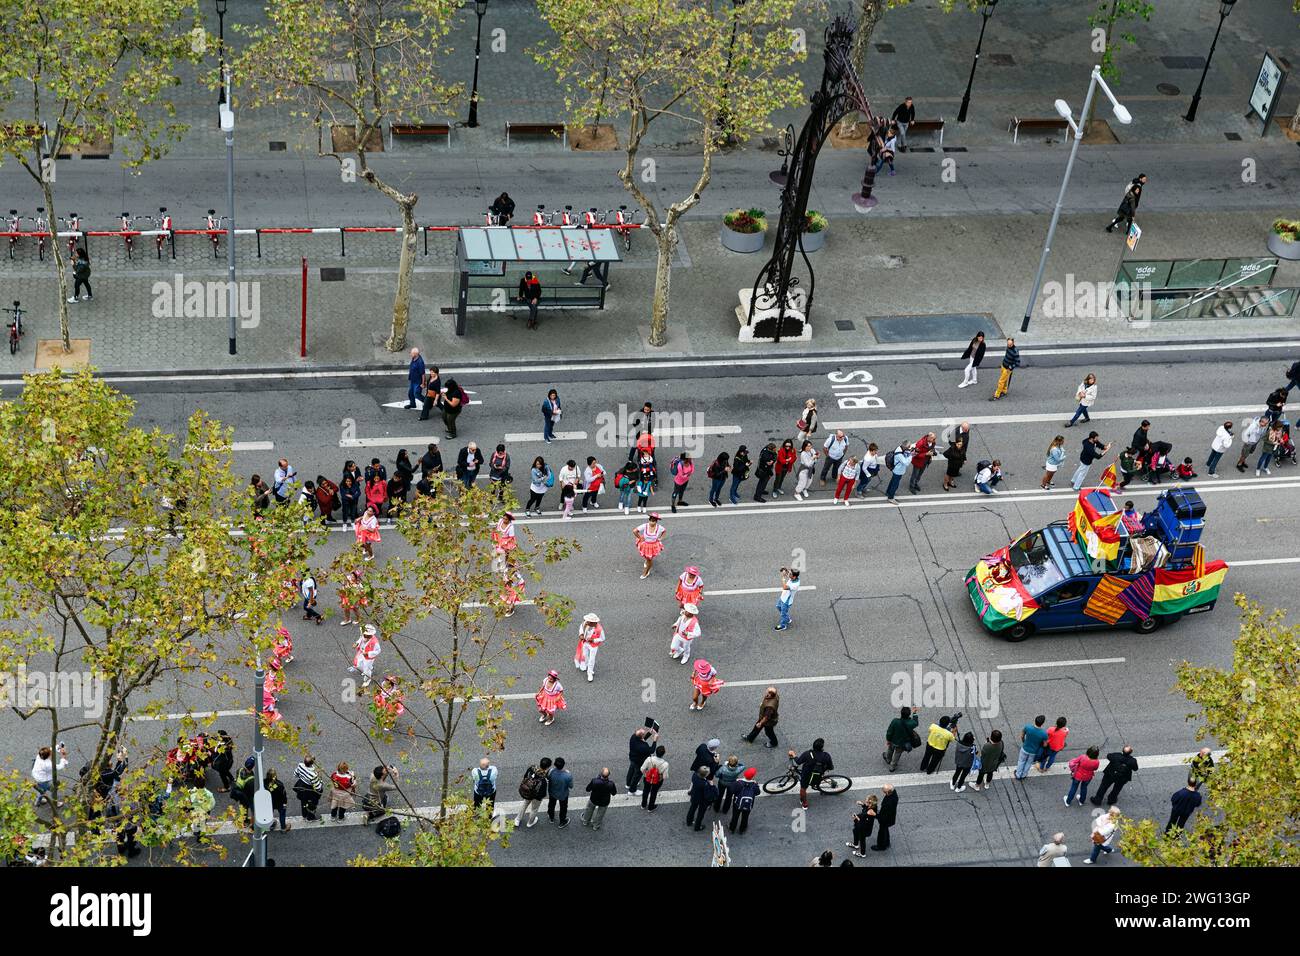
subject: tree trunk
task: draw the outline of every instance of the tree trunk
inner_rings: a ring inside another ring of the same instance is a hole
[[[666,344],[667,338],[666,332],[668,319],[671,287],[671,269],[678,240],[678,234],[674,224],[670,223],[656,235],[657,256],[654,293],[652,303],[651,325],[649,344],[655,347],[661,347]]]
[[[60,239],[57,235],[57,218],[55,210],[53,192],[48,182],[42,180],[41,184],[51,233],[50,242],[59,288],[58,298],[60,333],[63,351],[68,354],[71,350],[70,337],[69,312],[68,308],[69,286]]]
[[[865,92],[866,86],[865,74],[867,54],[871,37],[885,12],[887,0],[861,0],[861,6],[851,50],[850,61]],[[859,118],[857,111],[851,111],[842,119],[840,129],[841,135],[850,135],[855,132]]]
[[[1109,14],[1106,25],[1105,44],[1103,52],[1103,62],[1107,52],[1110,51],[1114,24],[1118,16],[1117,8],[1119,0],[1112,0]],[[1090,132],[1093,123],[1097,105],[1097,98],[1095,94],[1092,102],[1089,106],[1087,117],[1082,117],[1082,127],[1085,137]]]
[[[417,241],[417,231],[414,214],[415,197],[404,197],[404,201],[398,202],[402,214],[403,230],[398,275],[390,334],[384,347],[391,352],[402,352],[406,346],[410,308],[411,288]]]

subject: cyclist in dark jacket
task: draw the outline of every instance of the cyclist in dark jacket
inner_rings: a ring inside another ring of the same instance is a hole
[[[831,756],[824,748],[824,739],[817,738],[810,749],[796,757],[794,750],[788,751],[788,755],[795,760],[799,769],[800,801],[802,808],[808,809],[807,790],[810,785],[815,785],[823,775],[834,769]]]

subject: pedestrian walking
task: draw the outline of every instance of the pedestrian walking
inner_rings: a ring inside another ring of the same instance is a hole
[[[1125,746],[1122,750],[1107,754],[1107,764],[1103,771],[1102,781],[1097,792],[1091,799],[1093,806],[1100,806],[1110,792],[1110,804],[1118,802],[1119,796],[1124,787],[1132,778],[1139,768],[1131,746]]]
[[[687,487],[695,469],[695,465],[688,452],[683,451],[669,462],[670,475],[673,485],[670,497],[671,512],[676,514],[678,505],[685,507],[690,505],[684,498]]]
[[[637,549],[644,562],[643,571],[640,576],[642,580],[648,577],[652,569],[655,558],[664,550],[664,541],[666,537],[666,530],[660,521],[660,515],[656,512],[651,512],[648,516],[648,521],[634,529],[633,533]]]
[[[1037,760],[1042,749],[1046,744],[1048,737],[1047,731],[1043,727],[1046,721],[1045,715],[1039,715],[1034,718],[1032,725],[1028,723],[1022,728],[1021,739],[1021,747],[1017,764],[1014,774],[1017,779],[1023,780],[1028,774],[1030,766]]]
[[[746,445],[740,445],[732,460],[731,473],[731,480],[728,499],[732,505],[739,505],[739,489],[742,481],[746,480],[749,476],[751,462]]]
[[[961,356],[967,363],[964,369],[963,378],[957,387],[962,388],[977,384],[977,378],[978,370],[984,358],[986,350],[986,344],[984,332],[980,330],[971,340]]]
[[[598,497],[603,489],[605,478],[605,471],[594,456],[589,456],[586,460],[586,465],[583,471],[582,486],[584,492],[582,500],[582,509],[585,513],[589,508],[599,509]]]
[[[972,789],[978,792],[991,786],[993,776],[1006,757],[1001,730],[993,730],[980,750],[976,781],[970,785]]]
[[[838,502],[842,499],[844,505],[849,506],[851,496],[856,485],[860,469],[860,465],[856,456],[849,455],[839,468],[837,474],[837,481],[834,496],[834,500]]]
[[[955,437],[944,452],[945,464],[945,472],[943,486],[945,491],[956,489],[956,482],[959,477],[967,456],[965,440],[960,437]]]
[[[286,821],[288,798],[288,794],[283,782],[279,780],[278,775],[274,769],[266,769],[263,780],[263,787],[270,795],[272,812],[273,816],[271,829],[275,830],[277,817],[280,831],[287,831],[293,827]]]
[[[837,474],[846,454],[848,445],[848,439],[843,429],[837,429],[834,434],[828,437],[823,444],[823,455],[824,461],[820,478],[822,488],[826,486],[828,474]]]
[[[756,486],[753,501],[762,503],[768,501],[765,496],[769,483],[773,478],[777,455],[777,447],[775,441],[769,441],[759,452],[755,470]]]
[[[1102,853],[1109,854],[1114,851],[1114,844],[1118,837],[1118,824],[1120,816],[1120,810],[1118,806],[1111,806],[1107,812],[1097,814],[1093,821],[1091,837],[1092,843],[1092,850],[1089,858],[1085,860],[1086,864],[1094,864]]]
[[[560,488],[560,501],[559,508],[565,520],[571,520],[578,489],[581,483],[581,473],[574,459],[569,459],[559,472],[558,477]]]
[[[746,768],[740,761],[738,756],[733,754],[727,758],[718,770],[715,779],[719,792],[719,797],[714,806],[714,810],[724,816],[730,812],[734,796],[734,788]]]
[[[441,403],[443,420],[447,438],[454,440],[457,436],[457,422],[460,415],[468,403],[468,396],[458,384],[455,379],[449,379],[442,393]]]
[[[1124,234],[1126,235],[1132,225],[1141,198],[1142,190],[1148,180],[1146,174],[1140,174],[1127,184],[1115,217],[1105,228],[1108,233],[1112,232],[1115,226],[1124,221]]]
[[[697,658],[692,675],[692,703],[689,709],[702,711],[707,703],[708,698],[717,692],[725,682],[718,678],[716,669],[706,660]]]
[[[955,759],[955,768],[953,776],[950,782],[950,789],[958,793],[964,792],[966,788],[966,779],[972,768],[976,759],[975,735],[971,732],[966,732],[961,739],[952,745]]]
[[[420,389],[422,397],[422,406],[419,421],[428,420],[434,407],[441,406],[443,399],[442,392],[443,388],[439,369],[434,366],[426,365],[424,376]]]
[[[1190,760],[1188,781],[1195,784],[1198,788],[1209,780],[1213,772],[1214,762],[1211,748],[1204,747]]]
[[[495,801],[498,789],[499,771],[490,761],[488,757],[483,757],[471,772],[471,778],[473,798],[473,806],[476,811],[485,801],[488,808],[487,814],[489,818],[494,816]]]
[[[635,794],[642,779],[642,767],[647,759],[653,756],[655,744],[659,736],[653,726],[643,726],[636,729],[629,741],[629,765],[625,782],[628,794]]]
[[[997,400],[1005,396],[1009,390],[1009,386],[1013,372],[1021,363],[1019,351],[1015,344],[1014,338],[1007,338],[1006,346],[1001,364],[999,379],[991,400]]]
[[[496,499],[499,503],[503,501],[505,491],[509,484],[513,482],[513,477],[510,470],[511,466],[511,458],[503,443],[498,443],[495,449],[487,459],[489,487],[495,490]]]
[[[331,784],[330,797],[330,816],[332,820],[343,821],[346,817],[347,812],[355,807],[357,779],[346,762],[340,762],[330,777]]]
[[[542,511],[542,501],[547,490],[555,484],[554,474],[541,456],[537,456],[530,468],[530,492],[525,511],[526,516],[540,515]]]
[[[1300,360],[1297,360],[1285,371],[1286,383],[1284,387],[1288,395],[1291,389],[1300,385]]]
[[[352,667],[348,670],[351,673],[359,671],[363,675],[362,688],[368,687],[372,680],[374,661],[381,653],[382,647],[376,626],[372,624],[368,624],[361,628],[360,633],[354,644],[354,654]]]
[[[407,394],[408,402],[405,407],[409,410],[414,409],[422,402],[421,388],[425,381],[426,365],[418,347],[413,347],[410,351],[410,359],[408,367],[408,389]]]
[[[700,626],[697,618],[698,608],[694,603],[687,603],[683,607],[672,628],[672,633],[669,655],[671,659],[679,659],[682,664],[688,664],[693,641],[700,635]]]
[[[82,299],[89,300],[94,298],[90,282],[91,268],[86,250],[79,247],[73,252],[72,269],[74,280],[74,287],[72,296],[66,301],[74,303]],[[81,294],[81,290],[84,286],[85,292],[84,298]]]
[[[272,492],[278,505],[285,505],[294,499],[294,488],[297,478],[297,470],[284,458],[280,458],[273,479]]]
[[[1105,457],[1111,447],[1111,443],[1103,444],[1097,432],[1092,430],[1082,442],[1080,453],[1080,462],[1073,473],[1071,484],[1073,490],[1077,492],[1081,490],[1093,463]]]
[[[1055,860],[1064,858],[1069,850],[1065,842],[1065,833],[1058,832],[1054,834],[1050,842],[1040,848],[1036,864],[1037,867],[1052,867],[1056,865]]]
[[[1247,457],[1254,453],[1259,443],[1266,435],[1269,423],[1267,416],[1261,416],[1257,418],[1244,420],[1242,424],[1243,429],[1242,438],[1242,447],[1236,467],[1239,472],[1245,472],[1247,468]]]
[[[932,458],[937,440],[935,433],[929,432],[924,435],[913,445],[911,458],[912,472],[909,482],[909,492],[917,495],[920,491],[920,480]]]
[[[1048,491],[1052,488],[1056,474],[1060,466],[1065,461],[1066,453],[1064,447],[1064,436],[1058,435],[1050,442],[1045,455],[1044,474],[1040,484],[1041,490]]]
[[[756,767],[747,767],[733,786],[732,816],[728,828],[730,832],[744,834],[747,829],[750,814],[761,789],[755,779],[757,772]]]
[[[897,446],[893,451],[886,453],[885,460],[885,468],[890,471],[891,476],[887,486],[886,493],[887,500],[893,502],[897,491],[906,472],[911,459],[910,451],[912,446],[906,442]]]
[[[669,764],[665,759],[666,749],[663,745],[658,745],[655,749],[654,754],[646,759],[641,766],[640,771],[644,785],[641,804],[643,809],[652,812],[657,808],[655,803],[658,793],[668,778]]]
[[[878,446],[874,443],[869,443],[867,449],[859,463],[859,475],[856,494],[859,498],[865,498],[871,484],[878,481],[883,460],[883,456],[879,455]]]
[[[572,774],[565,769],[565,758],[559,757],[554,759],[552,768],[547,772],[547,817],[553,823],[557,823],[560,830],[568,827],[568,804],[573,782]],[[556,813],[558,807],[558,821]]]
[[[690,604],[699,605],[702,601],[704,594],[704,586],[701,574],[697,566],[688,566],[679,576],[675,591],[675,597],[680,607]]]
[[[304,569],[299,584],[300,595],[302,603],[303,621],[313,621],[317,626],[324,622],[322,616],[316,609],[318,594],[317,582],[308,569]]]
[[[877,837],[876,843],[871,847],[875,851],[885,851],[891,846],[889,832],[896,822],[899,798],[892,784],[883,784],[882,789],[882,795],[876,815]]]
[[[794,469],[799,457],[792,440],[787,438],[777,449],[773,483],[773,496],[780,496],[784,495],[783,484],[786,476]]]
[[[564,696],[564,691],[557,671],[551,670],[544,679],[538,691],[535,695],[535,699],[539,713],[539,721],[545,726],[549,726],[554,723],[556,713],[567,708]]]
[[[524,824],[525,815],[529,818],[526,827],[530,828],[537,823],[541,801],[547,797],[548,783],[548,774],[552,764],[551,758],[545,757],[536,765],[530,765],[525,772],[518,789],[522,803],[515,820],[516,828]]]
[[[577,647],[575,651],[574,663],[577,670],[586,672],[588,682],[594,681],[594,667],[598,650],[603,644],[606,638],[600,618],[594,613],[587,613],[579,627]]]
[[[804,409],[796,421],[796,432],[795,441],[802,442],[809,440],[819,427],[819,415],[815,399],[806,399]]]
[[[1077,407],[1071,419],[1064,426],[1071,427],[1082,417],[1085,422],[1090,422],[1090,409],[1095,402],[1097,395],[1097,384],[1095,375],[1089,372],[1076,390]]]
[[[955,738],[957,728],[956,723],[947,715],[942,715],[936,723],[932,723],[929,727],[925,750],[917,771],[932,774],[937,771],[949,746]]]
[[[295,769],[294,793],[300,803],[301,815],[304,821],[312,821],[321,819],[316,809],[324,792],[324,783],[314,757],[307,753]],[[235,791],[232,787],[232,798]]]
[[[790,611],[794,599],[800,589],[800,572],[796,569],[783,568],[780,571],[781,587],[776,603],[779,619],[774,629],[778,631],[787,629],[791,623]]]
[[[550,444],[554,439],[554,428],[559,423],[562,412],[561,402],[557,390],[552,388],[548,392],[546,397],[541,404],[541,411],[543,422],[543,441]]]
[[[768,748],[776,747],[778,743],[774,728],[779,722],[780,697],[776,687],[770,686],[765,689],[763,698],[760,702],[758,717],[748,734],[744,735],[742,739],[749,743],[754,743],[760,731],[766,735],[764,746]]]
[[[716,802],[718,794],[717,787],[711,782],[709,768],[702,767],[693,772],[689,792],[689,804],[686,824],[698,832],[704,829],[705,812]]]
[[[730,469],[730,454],[722,451],[710,465],[706,471],[706,475],[711,481],[708,499],[710,505],[714,507],[720,507],[720,495]]]
[[[869,794],[862,800],[857,802],[855,811],[852,816],[852,839],[845,845],[851,848],[854,856],[865,857],[867,844],[872,834],[878,815],[878,797],[874,794]]]
[[[220,776],[221,785],[216,792],[223,793],[228,792],[233,781],[234,742],[226,730],[219,730],[211,765],[212,769]]]
[[[891,115],[891,120],[898,130],[900,148],[906,151],[907,147],[907,141],[906,137],[908,128],[915,120],[915,110],[912,97],[908,96],[895,109]]]
[[[528,310],[527,329],[532,330],[538,328],[538,312],[542,288],[540,281],[531,271],[526,271],[519,283],[517,294],[518,301],[525,303]]]
[[[819,454],[810,441],[804,441],[801,446],[797,464],[797,473],[794,497],[798,499],[806,499],[815,474],[816,462]]]
[[[889,767],[891,773],[896,771],[902,754],[910,751],[921,742],[916,730],[919,722],[919,710],[915,711],[910,707],[902,706],[898,717],[893,718],[887,728],[885,736],[886,748],[881,757]]]
[[[1079,806],[1083,805],[1087,797],[1088,787],[1100,765],[1099,756],[1099,747],[1091,746],[1085,752],[1071,759],[1068,764],[1071,775],[1071,783],[1067,794],[1062,800],[1068,808],[1078,793],[1077,801]]]
[[[1045,772],[1051,768],[1060,752],[1064,749],[1069,732],[1066,718],[1062,716],[1057,718],[1053,727],[1047,729],[1047,740],[1040,751],[1037,765],[1039,772]]]
[[[582,824],[596,832],[600,829],[611,799],[617,792],[617,786],[610,778],[610,768],[602,768],[601,773],[587,784],[586,790],[589,794],[588,802],[581,815]]]

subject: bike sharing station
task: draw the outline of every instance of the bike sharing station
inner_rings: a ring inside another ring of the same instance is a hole
[[[538,310],[604,309],[611,264],[621,261],[614,228],[542,228],[493,226],[459,229],[456,251],[457,295],[455,310],[455,335],[465,336],[469,311],[512,312],[527,306],[518,299],[518,286],[526,271],[531,271],[543,286]],[[573,275],[566,275],[563,270],[571,265]]]

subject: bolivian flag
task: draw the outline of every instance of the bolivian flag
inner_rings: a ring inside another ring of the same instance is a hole
[[[1103,559],[1109,562],[1117,559],[1121,539],[1117,529],[1122,514],[1117,510],[1105,515],[1101,514],[1097,504],[1109,503],[1110,491],[1103,489],[1080,492],[1075,509],[1069,520],[1069,529],[1082,549],[1094,560]]]
[[[1151,614],[1155,616],[1181,613],[1216,600],[1228,567],[1224,561],[1218,560],[1204,564],[1203,572],[1199,576],[1194,568],[1179,570],[1159,569],[1155,571],[1155,586]]]
[[[1005,629],[1031,616],[1040,607],[1023,586],[1008,560],[1008,547],[979,560],[966,577],[969,596],[984,625],[994,631]]]

